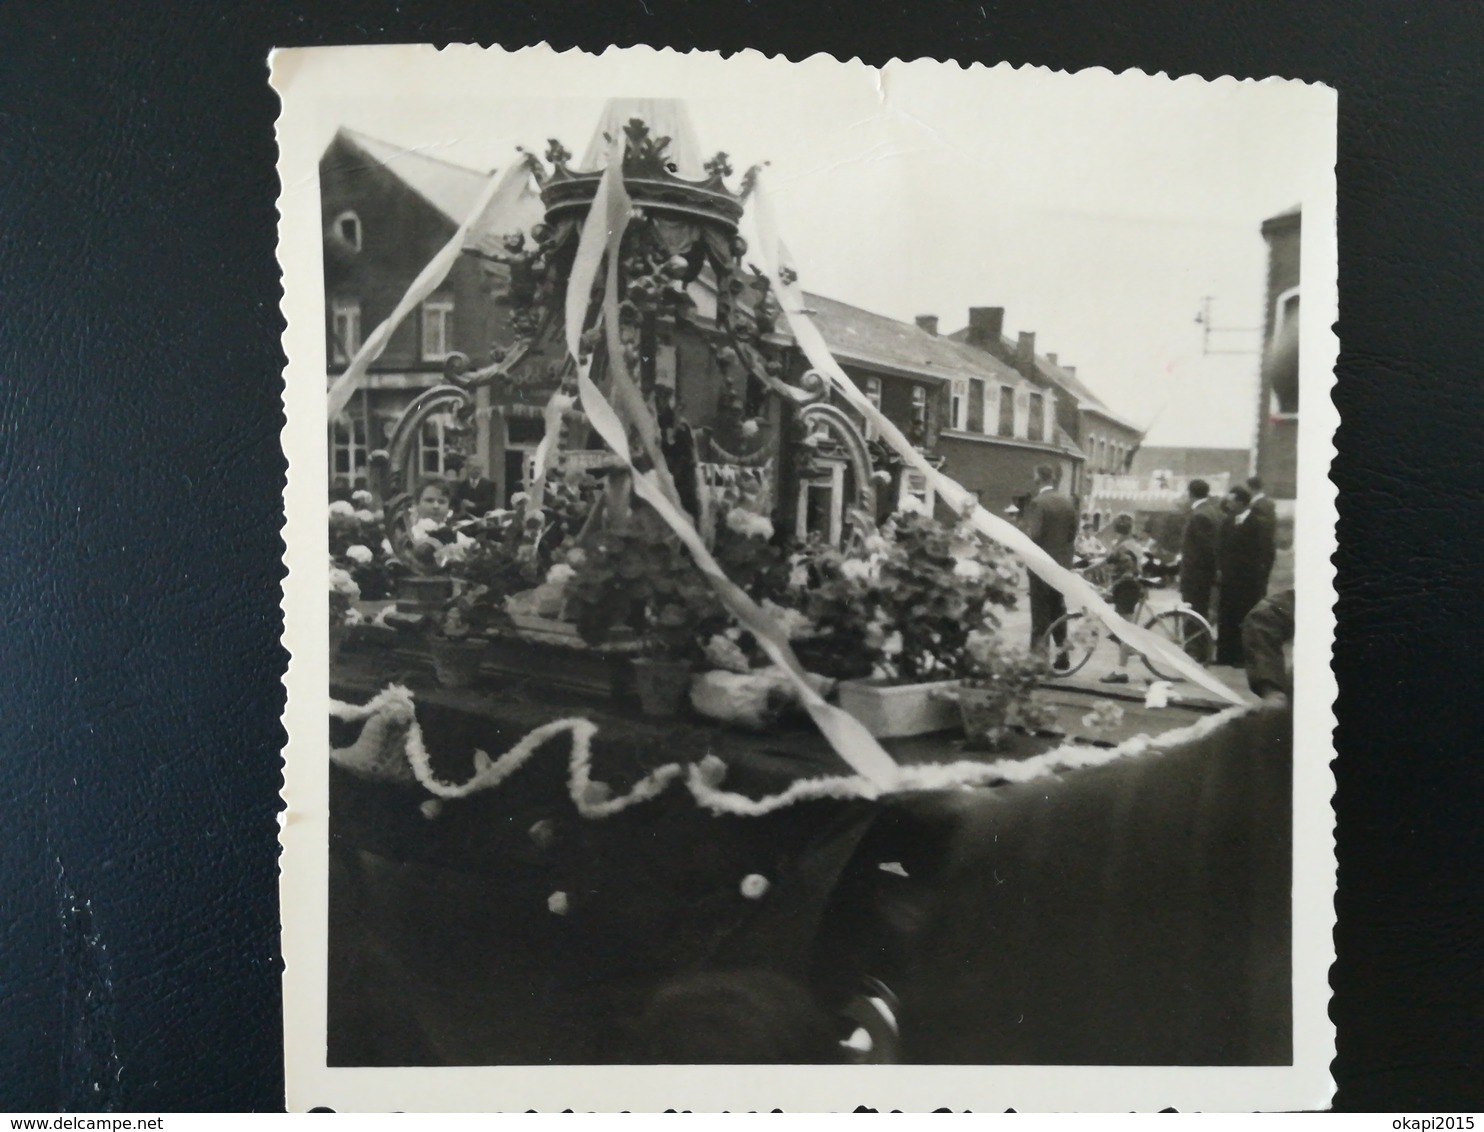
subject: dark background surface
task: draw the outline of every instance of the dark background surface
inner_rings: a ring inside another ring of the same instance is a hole
[[[1479,680],[1481,389],[1484,204],[1484,9],[1451,3],[871,3],[838,10],[795,2],[425,5],[361,2],[200,6],[9,3],[0,8],[0,472],[9,612],[0,670],[0,1109],[272,1109],[282,1106],[276,850],[283,653],[279,646],[281,427],[274,117],[264,58],[271,46],[345,42],[470,41],[588,47],[641,42],[804,56],[821,50],[878,64],[893,56],[1321,80],[1340,89],[1340,431],[1333,475],[1341,489],[1338,749],[1339,961],[1333,973],[1339,1108],[1410,1110],[1484,1106]]]

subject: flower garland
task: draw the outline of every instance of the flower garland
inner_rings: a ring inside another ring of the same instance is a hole
[[[994,783],[1021,784],[1069,770],[1087,769],[1154,752],[1164,751],[1201,738],[1254,709],[1244,704],[1200,719],[1193,724],[1152,737],[1142,733],[1111,749],[1068,743],[1030,758],[901,765],[894,781],[884,788],[861,774],[797,779],[781,792],[758,799],[721,789],[727,766],[713,754],[687,767],[670,762],[649,773],[625,794],[615,796],[608,785],[591,777],[591,743],[599,728],[584,716],[560,719],[537,727],[496,760],[480,749],[474,752],[475,774],[463,783],[447,783],[436,776],[415,716],[406,736],[405,756],[418,783],[438,800],[457,799],[497,787],[551,739],[569,732],[572,738],[567,791],[581,817],[602,819],[657,797],[681,778],[698,806],[718,815],[759,817],[801,802],[826,799],[871,801],[900,794],[980,787]],[[404,712],[414,705],[411,691],[392,684],[363,706],[331,701],[330,714],[345,721],[364,720],[383,712]],[[423,807],[430,818],[439,811],[437,801]]]

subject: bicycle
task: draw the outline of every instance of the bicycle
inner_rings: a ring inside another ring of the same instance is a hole
[[[1150,613],[1149,592],[1158,583],[1142,576],[1139,602],[1128,620],[1162,636],[1202,666],[1208,665],[1215,656],[1215,630],[1209,621],[1187,605],[1146,616]],[[1099,619],[1079,610],[1066,613],[1051,624],[1039,640],[1039,646],[1052,659],[1052,671],[1055,676],[1069,676],[1081,670],[1090,661],[1105,637],[1113,637]],[[1104,562],[1097,562],[1076,571],[1095,587],[1103,597],[1111,602],[1109,569]],[[1160,667],[1147,654],[1139,653],[1140,660],[1157,680],[1180,680],[1178,673]],[[1056,644],[1059,629],[1062,635],[1062,644]]]

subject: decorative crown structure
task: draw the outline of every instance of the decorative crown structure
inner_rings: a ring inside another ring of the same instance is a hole
[[[727,153],[719,153],[704,164],[705,176],[697,181],[680,176],[678,163],[671,158],[672,137],[652,135],[650,124],[635,116],[622,127],[627,140],[623,169],[626,188],[636,207],[662,215],[668,214],[718,223],[733,233],[743,213],[743,196],[728,189],[723,179],[732,172]],[[548,223],[584,214],[592,204],[603,170],[575,171],[568,165],[572,155],[554,141],[546,157],[555,166],[541,188]]]

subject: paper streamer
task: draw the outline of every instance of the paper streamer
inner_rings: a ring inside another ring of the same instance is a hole
[[[653,435],[653,423],[624,366],[618,332],[617,270],[621,240],[630,215],[630,203],[622,181],[622,135],[616,141],[583,229],[566,298],[568,348],[580,348],[580,328],[586,320],[586,307],[605,246],[609,265],[603,313],[609,348],[609,368],[615,394],[631,404],[631,416],[654,467],[642,473],[635,467],[625,425],[591,377],[578,352],[580,398],[591,425],[631,470],[634,489],[676,533],[731,614],[755,637],[767,656],[786,673],[805,709],[841,758],[864,778],[884,787],[896,781],[900,768],[861,723],[852,716],[825,702],[807,679],[781,628],[739,587],[725,576],[678,502],[669,473]]]
[[[530,173],[522,163],[513,163],[497,178],[492,178],[478,199],[468,218],[419,274],[389,316],[379,324],[365,340],[345,370],[330,387],[328,394],[328,415],[331,420],[342,412],[362,382],[370,365],[379,358],[401,322],[441,285],[468,243],[471,231],[481,222],[492,222],[497,211],[489,207],[498,198],[502,200]]]
[[[760,170],[753,193],[758,230],[763,243],[762,259],[795,339],[812,366],[830,379],[842,396],[875,427],[879,434],[907,464],[926,477],[949,508],[969,519],[980,533],[1017,554],[1037,576],[1060,592],[1070,602],[1097,615],[1116,637],[1228,702],[1241,705],[1246,701],[1170,642],[1148,630],[1122,619],[1087,580],[1057,563],[1021,529],[979,505],[965,487],[933,467],[890,420],[872,404],[838,364],[823,337],[807,313],[803,293],[786,247],[780,241]]]

